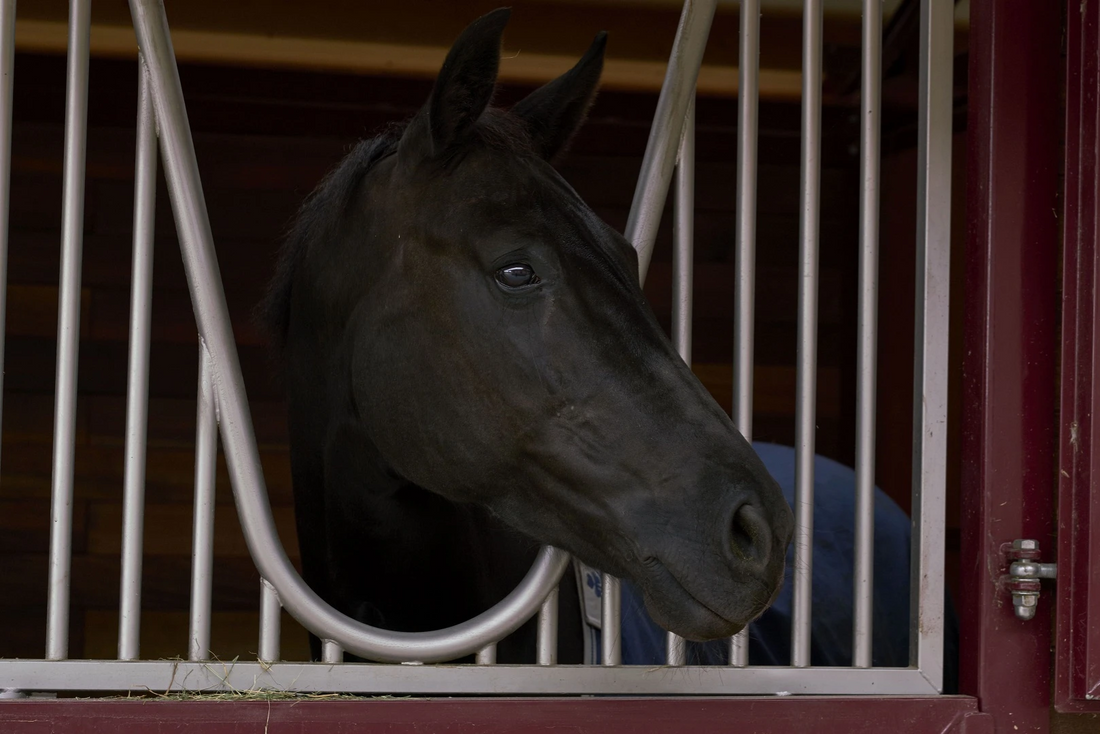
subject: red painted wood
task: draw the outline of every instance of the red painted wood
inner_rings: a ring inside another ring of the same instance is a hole
[[[1100,264],[1097,260],[1098,216],[1100,132],[1100,11],[1093,2],[1067,14],[1067,57],[1063,313],[1062,392],[1060,431],[1059,514],[1059,565],[1055,689],[1055,705],[1059,711],[1100,711],[1100,581],[1100,494],[1090,491],[1100,471],[1100,415],[1095,409],[1100,387],[1093,374],[1100,365],[1100,292]]]
[[[771,697],[767,698],[695,699],[446,699],[291,701],[247,701],[77,700],[0,702],[0,730],[8,734],[89,734],[161,732],[192,730],[210,734],[291,734],[373,732],[553,732],[623,734],[646,732],[741,732],[784,731],[820,734],[879,734],[884,731],[977,734],[993,732],[972,698],[951,696],[934,698]]]
[[[1005,568],[999,546],[1016,538],[1037,538],[1048,557],[1054,557],[1052,510],[1054,496],[1057,303],[1059,122],[1060,15],[1044,0],[1008,4],[994,0],[972,0],[970,8],[970,48],[967,199],[969,225],[966,273],[963,435],[962,518],[960,596],[962,626],[960,692],[978,696],[981,710],[994,716],[997,731],[1041,732],[1049,729],[1050,620],[1053,592],[1048,585],[1033,621],[1019,621],[998,581]]]

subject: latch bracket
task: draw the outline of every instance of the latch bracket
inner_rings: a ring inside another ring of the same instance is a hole
[[[1040,551],[1038,541],[1030,539],[1017,539],[1010,544],[1005,544],[1002,549],[1009,563],[1008,574],[1001,579],[1003,587],[1012,595],[1015,614],[1020,620],[1029,620],[1034,618],[1041,589],[1040,579],[1055,579],[1057,575],[1057,563],[1040,563]]]

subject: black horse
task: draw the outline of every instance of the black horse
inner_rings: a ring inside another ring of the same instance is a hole
[[[761,613],[778,591],[792,528],[791,510],[760,459],[672,347],[642,295],[635,252],[623,237],[600,220],[550,165],[581,125],[599,82],[605,38],[601,33],[575,67],[505,112],[491,107],[507,10],[497,10],[470,24],[448,54],[426,106],[407,123],[359,144],[306,201],[284,248],[263,312],[277,343],[287,386],[292,469],[304,579],[334,607],[368,624],[406,632],[440,628],[471,618],[504,597],[527,571],[541,542],[563,548],[588,564],[628,579],[639,589],[650,616],[663,627],[696,641],[729,636]],[[562,583],[560,661],[580,662],[581,634],[575,583]],[[534,634],[530,624],[499,645],[499,661],[534,661]]]

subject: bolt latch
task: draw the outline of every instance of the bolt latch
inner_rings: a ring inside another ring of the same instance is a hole
[[[1040,563],[1040,553],[1038,541],[1030,539],[1017,539],[1012,542],[1011,546],[1006,545],[1002,547],[1009,564],[1008,575],[1001,578],[1004,588],[1011,593],[1016,616],[1023,620],[1029,620],[1034,618],[1041,589],[1040,579],[1055,579],[1057,575],[1057,563]]]

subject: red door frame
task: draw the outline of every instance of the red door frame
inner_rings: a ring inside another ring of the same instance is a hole
[[[458,699],[383,701],[44,701],[0,702],[0,722],[7,732],[115,732],[124,721],[128,731],[159,731],[162,727],[195,724],[210,732],[372,731],[377,730],[495,731],[586,730],[606,732],[683,731],[813,731],[822,734],[884,731],[991,733],[1048,731],[1050,707],[1050,594],[1042,598],[1036,620],[1020,622],[998,587],[1000,543],[1019,537],[1035,538],[1052,550],[1056,334],[1057,330],[1057,224],[1059,92],[1060,18],[1045,0],[1005,3],[994,0],[971,1],[968,156],[968,236],[966,273],[964,383],[961,608],[961,685],[964,696],[918,697],[790,697],[710,699]]]
[[[1049,560],[1054,552],[1053,502],[1055,465],[1056,349],[1058,330],[1058,192],[1060,115],[1061,13],[1046,0],[1006,3],[1001,0],[971,1],[968,154],[968,239],[966,270],[964,384],[962,440],[962,515],[960,601],[962,625],[960,675],[961,692],[977,697],[982,711],[993,715],[997,731],[1047,731],[1050,714],[1051,591],[1046,588],[1033,621],[1020,621],[999,582],[1005,566],[1000,546],[1017,538],[1037,539]]]
[[[1100,394],[1095,372],[1100,363],[1096,325],[1100,323],[1100,276],[1097,260],[1100,231],[1100,182],[1100,27],[1100,8],[1089,2],[1067,16],[1066,133],[1063,308],[1062,397],[1060,428],[1059,524],[1055,704],[1061,712],[1100,712],[1100,594],[1100,497],[1091,490],[1100,472],[1100,417],[1094,409]]]

